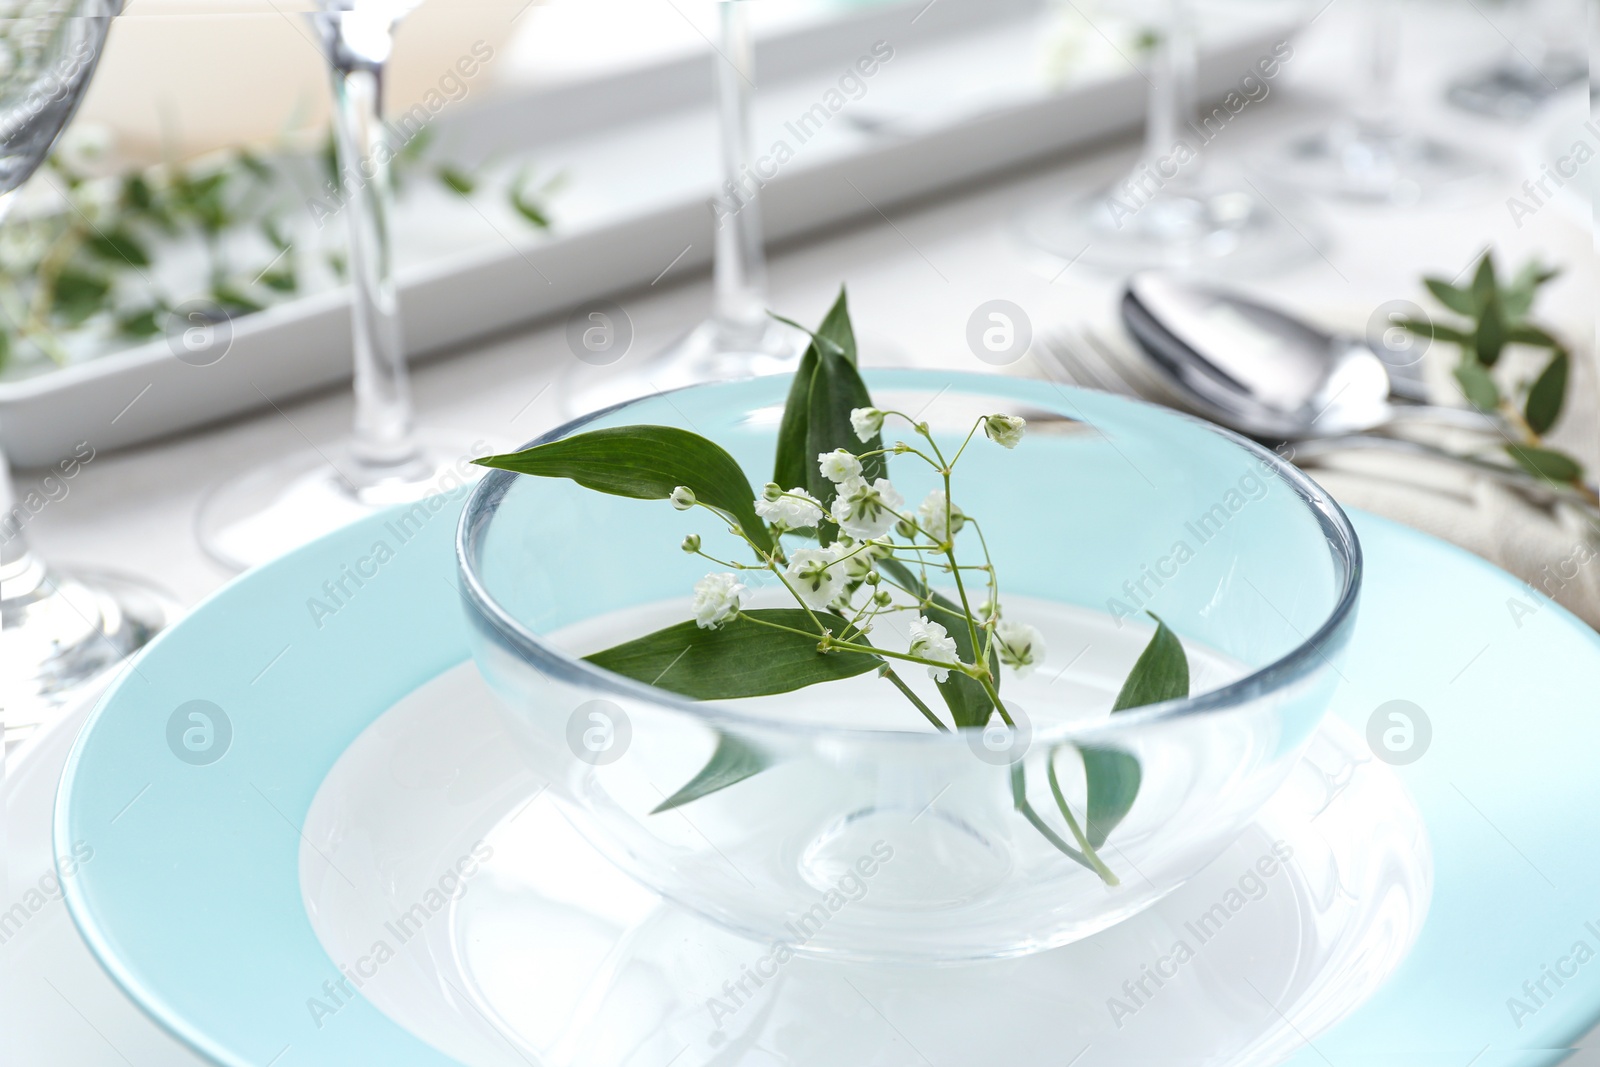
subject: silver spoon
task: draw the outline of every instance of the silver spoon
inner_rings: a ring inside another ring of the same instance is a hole
[[[1418,441],[1385,437],[1383,432],[1406,422],[1473,430],[1511,440],[1502,419],[1484,412],[1401,401],[1422,399],[1419,379],[1396,375],[1363,339],[1326,333],[1279,310],[1226,291],[1159,272],[1143,272],[1130,278],[1122,303],[1123,322],[1162,379],[1205,416],[1257,439],[1272,443],[1295,442],[1297,455],[1307,459],[1347,448],[1380,448],[1467,466],[1548,499],[1561,498],[1588,506],[1582,494],[1544,481],[1516,468],[1460,455]]]

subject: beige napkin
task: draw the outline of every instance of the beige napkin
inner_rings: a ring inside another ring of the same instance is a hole
[[[1600,630],[1600,538],[1580,512],[1566,506],[1543,507],[1498,482],[1442,463],[1391,454],[1349,452],[1322,459],[1308,472],[1343,505],[1378,514],[1461,546],[1523,580],[1525,596],[1508,602],[1507,610],[1516,620],[1540,608],[1549,597]]]

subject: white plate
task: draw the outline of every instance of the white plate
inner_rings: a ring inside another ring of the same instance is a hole
[[[391,1019],[469,1067],[544,1064],[655,1067],[727,1063],[815,1065],[915,1062],[921,1045],[935,1062],[1104,1065],[1149,1062],[1277,1063],[1366,1000],[1405,956],[1423,923],[1431,888],[1431,866],[1422,817],[1395,776],[1341,723],[1329,722],[1287,784],[1237,843],[1201,875],[1150,910],[1088,941],[1020,960],[941,968],[876,967],[796,959],[780,965],[768,946],[743,940],[656,898],[613,868],[579,836],[519,762],[487,689],[470,663],[453,668],[399,702],[363,732],[328,774],[308,813],[300,855],[301,884],[313,928],[339,970]],[[321,990],[307,1008],[331,1021],[339,1011],[334,995]]]

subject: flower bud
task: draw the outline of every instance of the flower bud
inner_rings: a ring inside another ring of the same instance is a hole
[[[875,570],[868,573],[865,579],[866,583],[871,586],[876,586],[881,582],[881,575]]]
[[[681,485],[674,488],[669,498],[674,508],[681,511],[690,510],[697,502],[696,494],[689,488]]]
[[[906,519],[901,519],[896,524],[894,528],[897,533],[901,536],[908,539],[913,539],[916,531],[915,526]]]
[[[783,490],[776,482],[769,482],[764,486],[763,493],[763,498],[769,502],[774,502],[780,499],[783,495]]]
[[[699,535],[695,534],[690,534],[683,539],[681,547],[684,552],[692,554],[698,552],[701,546],[701,539]]]
[[[881,607],[886,607],[890,605],[892,601],[892,594],[887,590],[879,590],[873,597],[874,603]]]

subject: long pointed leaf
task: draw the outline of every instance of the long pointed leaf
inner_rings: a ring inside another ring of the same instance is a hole
[[[1563,407],[1568,383],[1570,359],[1566,351],[1559,351],[1539,376],[1531,388],[1526,400],[1524,414],[1529,427],[1535,433],[1542,436],[1552,428],[1559,417]]]
[[[1157,621],[1157,629],[1125,681],[1113,705],[1113,713],[1185,697],[1189,694],[1190,682],[1187,658],[1180,641],[1161,619],[1152,615]]]
[[[976,663],[977,651],[972,642],[967,617],[959,605],[940,594],[928,590],[916,573],[899,560],[890,558],[879,561],[879,569],[893,581],[928,603],[924,610],[929,619],[942,625],[956,644],[959,658],[966,663]],[[981,684],[969,676],[951,671],[945,681],[936,683],[957,728],[985,727],[994,712],[994,704]],[[1000,674],[997,654],[991,652],[990,665],[995,687],[998,691]]]
[[[1099,848],[1130,811],[1142,783],[1142,770],[1136,756],[1114,749],[1083,747],[1081,751],[1086,779],[1086,835],[1093,848]],[[1113,705],[1113,714],[1131,709],[1187,696],[1190,688],[1188,661],[1180,641],[1161,619],[1157,618],[1158,628],[1125,681]]]
[[[652,810],[651,814],[657,814],[682,806],[750,778],[771,766],[773,761],[767,754],[729,734],[721,733],[711,759],[690,781]]]
[[[694,491],[699,500],[732,516],[749,539],[765,552],[772,549],[771,535],[754,510],[755,495],[737,461],[718,445],[701,436],[675,427],[638,425],[595,430],[538,446],[516,453],[475,459],[477,465],[544,477],[568,478],[586,487],[614,495],[638,499],[667,499],[680,484]]]
[[[697,700],[748,698],[784,693],[819,683],[846,679],[881,667],[880,657],[853,651],[817,651],[820,636],[807,610],[787,609],[750,609],[718,629],[703,629],[690,620],[587,656],[587,662],[625,676]],[[820,611],[816,617],[835,634],[842,634],[849,623],[840,616]],[[774,628],[762,622],[808,631],[802,634]],[[854,637],[853,643],[865,643],[864,638]]]

